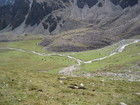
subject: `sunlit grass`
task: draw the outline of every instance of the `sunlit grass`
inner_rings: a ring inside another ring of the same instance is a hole
[[[122,52],[115,55],[111,57],[109,57],[105,59],[100,61],[96,61],[90,64],[82,64],[81,69],[83,71],[92,72],[102,70],[111,70],[120,69],[124,67],[130,67],[136,64],[136,61],[137,63],[139,59],[140,61],[140,41],[139,43],[133,44],[129,46],[127,46],[125,50]],[[79,70],[78,72],[80,72]]]
[[[56,75],[59,71],[66,67],[73,65],[77,63],[75,60],[70,59],[66,57],[54,56],[41,56],[34,54],[30,52],[23,52],[5,49],[0,49],[0,105],[70,105],[68,104],[75,105],[119,105],[121,101],[129,105],[140,105],[139,96],[135,94],[139,92],[140,83],[135,81],[132,82],[116,80],[111,80],[107,78],[99,77],[90,78],[78,77],[70,77],[64,76],[68,78],[64,81],[57,78],[63,76]],[[124,66],[129,66],[135,64],[140,58],[140,42],[129,46],[121,53],[100,61],[94,62],[90,64],[82,64],[81,69],[81,71],[92,72],[100,70],[108,70],[117,69]],[[41,40],[30,40],[26,41],[12,42],[4,43],[0,43],[0,47],[13,47],[26,50],[33,50],[39,52],[45,52],[43,47],[38,46],[37,44]],[[107,47],[100,50],[96,50],[72,54],[71,55],[83,60],[89,60],[111,54],[109,53],[117,47],[115,46],[112,47]],[[76,83],[78,87],[82,83],[86,89],[72,89],[68,87]],[[102,55],[97,55],[100,53]],[[96,55],[95,57],[92,55]]]
[[[38,45],[39,42],[41,42],[41,38],[40,40],[27,40],[23,41],[11,42],[2,42],[0,43],[0,47],[10,47],[22,49],[31,51],[31,50],[39,52],[45,52],[46,53],[44,49],[44,47]]]
[[[84,61],[88,61],[94,59],[100,58],[106,56],[107,56],[113,52],[114,51],[116,51],[116,47],[117,48],[119,44],[118,43],[111,46],[108,46],[100,49],[88,51],[80,52],[75,53],[71,54],[70,55],[78,59],[80,59]]]
[[[17,70],[0,70],[0,104],[3,105],[55,105],[66,105],[70,104],[77,105],[83,105],[87,104],[94,105],[100,104],[107,105],[107,104],[112,105],[116,105],[121,103],[119,102],[123,102],[127,104],[136,104],[136,105],[140,104],[139,97],[135,94],[139,92],[139,89],[140,83],[138,82],[116,81],[110,80],[101,81],[103,80],[100,78],[92,78],[88,79],[80,77],[68,77],[68,79],[64,80],[60,80],[57,78],[61,76],[56,75],[52,75],[47,73],[42,72],[38,72]],[[77,84],[77,85],[81,84],[82,83],[84,84],[86,89],[71,89],[68,87],[72,85],[70,84]],[[63,81],[63,84],[60,83],[60,81]]]

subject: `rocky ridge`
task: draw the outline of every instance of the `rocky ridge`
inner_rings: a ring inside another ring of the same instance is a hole
[[[17,34],[42,34],[47,35],[51,34],[52,35],[57,34],[57,36],[48,37],[39,44],[45,46],[48,51],[57,51],[61,52],[70,51],[81,51],[99,48],[109,45],[124,38],[128,38],[132,36],[140,34],[140,0],[102,0],[15,0],[15,2],[4,6],[0,6],[0,27],[1,33],[10,32]]]

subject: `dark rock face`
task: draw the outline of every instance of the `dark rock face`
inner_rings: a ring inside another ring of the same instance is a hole
[[[13,5],[7,5],[0,7],[0,29],[4,29],[5,27],[9,26],[13,27],[11,28],[14,29],[20,25],[24,20],[26,15],[28,12],[29,7],[28,3],[22,0],[23,1],[19,0],[16,0],[15,4]]]
[[[78,7],[81,8],[82,8],[86,5],[90,6],[88,7],[90,8],[95,5],[98,1],[99,0],[78,0],[77,3]]]
[[[83,9],[87,4],[90,9],[96,5],[99,7],[103,7],[105,1],[109,2],[109,0],[78,0],[76,1],[76,4],[74,4],[75,2],[74,0],[55,0],[57,1],[51,0],[45,1],[40,2],[40,0],[8,0],[7,2],[4,0],[0,0],[0,3],[5,5],[0,7],[0,30],[1,30],[7,27],[12,27],[11,29],[13,30],[19,26],[24,22],[25,22],[25,29],[27,25],[28,26],[32,26],[30,27],[37,25],[42,24],[44,30],[46,30],[48,29],[51,34],[58,26],[61,27],[62,27],[65,22],[68,19],[63,17],[69,17],[67,15],[65,16],[66,13],[62,13],[67,9],[65,8],[70,8],[69,10],[65,11],[73,16],[75,15],[73,14],[77,14],[77,13],[73,13],[71,10],[72,5],[77,5],[78,8]],[[127,7],[131,6],[131,7],[137,4],[138,4],[138,0],[110,0],[114,5],[120,5],[123,9]],[[97,22],[98,19],[92,21],[96,21],[96,23],[99,23],[101,21]],[[74,16],[76,17],[74,18],[79,18],[81,16]],[[62,12],[61,14],[61,15],[58,13]],[[74,10],[77,11],[77,9]],[[81,13],[79,13],[79,14],[83,14]],[[101,13],[96,13],[99,14]]]
[[[0,6],[7,5],[9,5],[14,4],[15,0],[0,0]]]
[[[23,1],[25,0],[20,1],[22,0],[16,0],[14,5],[12,7],[12,11],[13,9],[12,14],[12,22],[9,24],[13,27],[11,28],[14,29],[17,27],[24,21],[29,9],[29,7],[28,2]]]
[[[0,31],[5,32],[10,31],[18,33],[41,34],[58,34],[58,33],[76,29],[76,31],[66,33],[65,35],[60,36],[60,42],[55,42],[57,41],[55,37],[47,39],[40,44],[46,46],[48,50],[53,51],[81,51],[91,49],[100,48],[110,44],[123,38],[128,38],[135,35],[140,34],[139,28],[140,21],[139,23],[140,17],[140,0],[8,0],[8,3],[4,0],[0,0]],[[69,36],[67,35],[71,35],[71,37],[67,38],[64,36]]]
[[[104,6],[103,5],[103,4],[99,2],[98,5],[100,7]]]
[[[5,28],[10,24],[12,17],[12,11],[10,11],[11,6],[9,5],[1,7],[0,8],[0,30],[4,29]]]
[[[137,4],[138,2],[138,0],[112,0],[110,1],[116,5],[120,5],[122,8],[125,8],[129,6],[131,6],[131,7]]]
[[[26,25],[27,25],[31,24],[29,25],[34,26],[36,23],[38,25],[40,22],[44,17],[46,15],[51,12],[51,8],[47,8],[46,5],[46,3],[42,3],[40,4],[35,1],[33,1],[32,7],[30,12],[26,21]],[[45,9],[43,9],[44,6]]]
[[[16,0],[14,4],[12,5],[7,5],[0,7],[0,30],[1,30],[10,25],[12,28],[12,30],[16,28],[20,25],[25,21],[26,26],[31,25],[29,26],[39,25],[41,21],[42,21],[44,17],[50,14],[54,11],[61,8],[65,8],[61,5],[63,4],[56,4],[56,3],[51,1],[49,2],[43,2],[39,3],[35,0],[31,1],[33,0],[25,1],[27,0]],[[51,25],[49,30],[50,30],[51,33],[56,27],[57,23],[58,20],[59,22],[60,18],[58,17],[55,19],[50,16],[49,16],[47,20],[46,21],[47,23],[48,21],[50,25]],[[47,29],[48,27],[49,26],[45,24],[45,22],[43,23],[44,29]],[[67,2],[66,0],[63,1]]]
[[[125,8],[129,6],[131,6],[131,7],[137,4],[138,2],[138,0],[110,0],[113,4],[118,5],[119,5],[123,8]],[[88,7],[90,8],[98,3],[98,0],[78,0],[77,3],[78,7],[81,8],[82,8],[86,5],[90,6]],[[101,6],[101,3],[99,3],[99,6]],[[103,0],[103,1],[104,1],[105,0]]]
[[[36,23],[38,25],[42,20],[44,17],[50,14],[54,11],[58,9],[63,8],[62,4],[55,4],[55,2],[53,2],[49,1],[51,2],[49,5],[49,2],[45,2],[39,3],[35,0],[33,0],[32,6],[27,19],[26,21],[26,25],[29,25],[34,26]],[[57,23],[52,20],[54,20],[54,19],[53,17],[52,19],[50,15],[46,21],[46,22],[50,22],[49,23],[53,21],[54,22],[55,25]],[[46,27],[44,23],[44,28],[47,29],[47,24]]]

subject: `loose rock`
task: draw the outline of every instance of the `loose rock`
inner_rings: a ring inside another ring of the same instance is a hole
[[[66,77],[59,77],[58,79],[62,80],[66,80],[68,78]]]
[[[59,80],[60,84],[64,84],[64,82],[62,81],[60,81]]]
[[[120,102],[120,105],[128,105],[122,102]]]
[[[83,87],[84,87],[84,84],[81,83],[80,86]]]
[[[136,95],[140,95],[140,93],[136,93]]]

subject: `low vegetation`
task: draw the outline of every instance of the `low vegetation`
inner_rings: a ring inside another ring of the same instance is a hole
[[[32,50],[35,51],[39,52],[43,52],[47,53],[43,50],[45,49],[41,46],[38,46],[38,44],[41,40],[42,39],[37,39],[35,40],[24,40],[26,41],[22,40],[24,41],[9,42],[2,42],[0,43],[0,47],[8,47],[19,48],[20,49],[32,51]]]
[[[98,78],[93,78],[73,77],[67,77],[67,79],[63,80],[57,79],[61,76],[46,73],[46,72],[29,71],[25,69],[25,71],[19,70],[18,69],[18,68],[14,70],[5,70],[1,68],[0,73],[0,104],[3,105],[66,105],[70,104],[75,105],[98,105],[96,104],[105,105],[117,105],[121,102],[125,103],[129,105],[139,105],[140,103],[139,99],[139,95],[135,94],[139,92],[140,83],[138,82],[119,81],[115,80],[110,80]],[[69,88],[74,85],[78,86],[82,83],[83,84],[85,89],[75,89]]]
[[[81,70],[85,71],[92,72],[100,70],[117,70],[124,67],[130,67],[136,64],[137,64],[137,63],[140,59],[140,53],[139,55],[140,49],[140,42],[135,44],[134,44],[127,47],[126,48],[122,53],[119,53],[111,57],[109,57],[103,60],[94,62],[89,64],[83,64],[81,68]]]
[[[117,50],[115,49],[120,45],[118,43],[111,46],[108,46],[100,49],[87,51],[81,52],[79,52],[71,54],[70,55],[76,58],[84,61],[88,61],[93,59],[97,59],[108,55]]]
[[[120,103],[124,103],[128,105],[140,105],[139,97],[140,99],[139,92],[140,82],[138,81],[118,80],[114,80],[110,78],[106,78],[105,76],[97,76],[89,78],[83,77],[71,77],[67,76],[57,75],[58,71],[59,71],[66,67],[73,65],[77,63],[75,60],[70,59],[66,57],[56,56],[41,56],[34,54],[30,52],[23,52],[6,49],[0,49],[0,105],[119,105]],[[140,50],[140,43],[136,43],[127,47],[123,52],[106,59],[88,64],[81,64],[81,70],[74,73],[80,75],[83,71],[87,73],[93,73],[96,71],[106,71],[104,72],[119,70],[123,68],[129,68],[135,65],[139,66]],[[98,50],[95,50],[77,53],[64,53],[75,57],[79,59],[87,61],[93,59],[105,56],[109,54],[113,50],[117,47],[117,43],[115,45]],[[36,45],[40,42],[39,38],[38,40],[29,40],[14,42],[1,42],[0,47],[13,47],[31,51],[32,50],[43,53],[49,53],[45,52],[43,47]],[[139,68],[135,68],[135,71],[139,71]],[[60,78],[64,76],[66,78]]]

